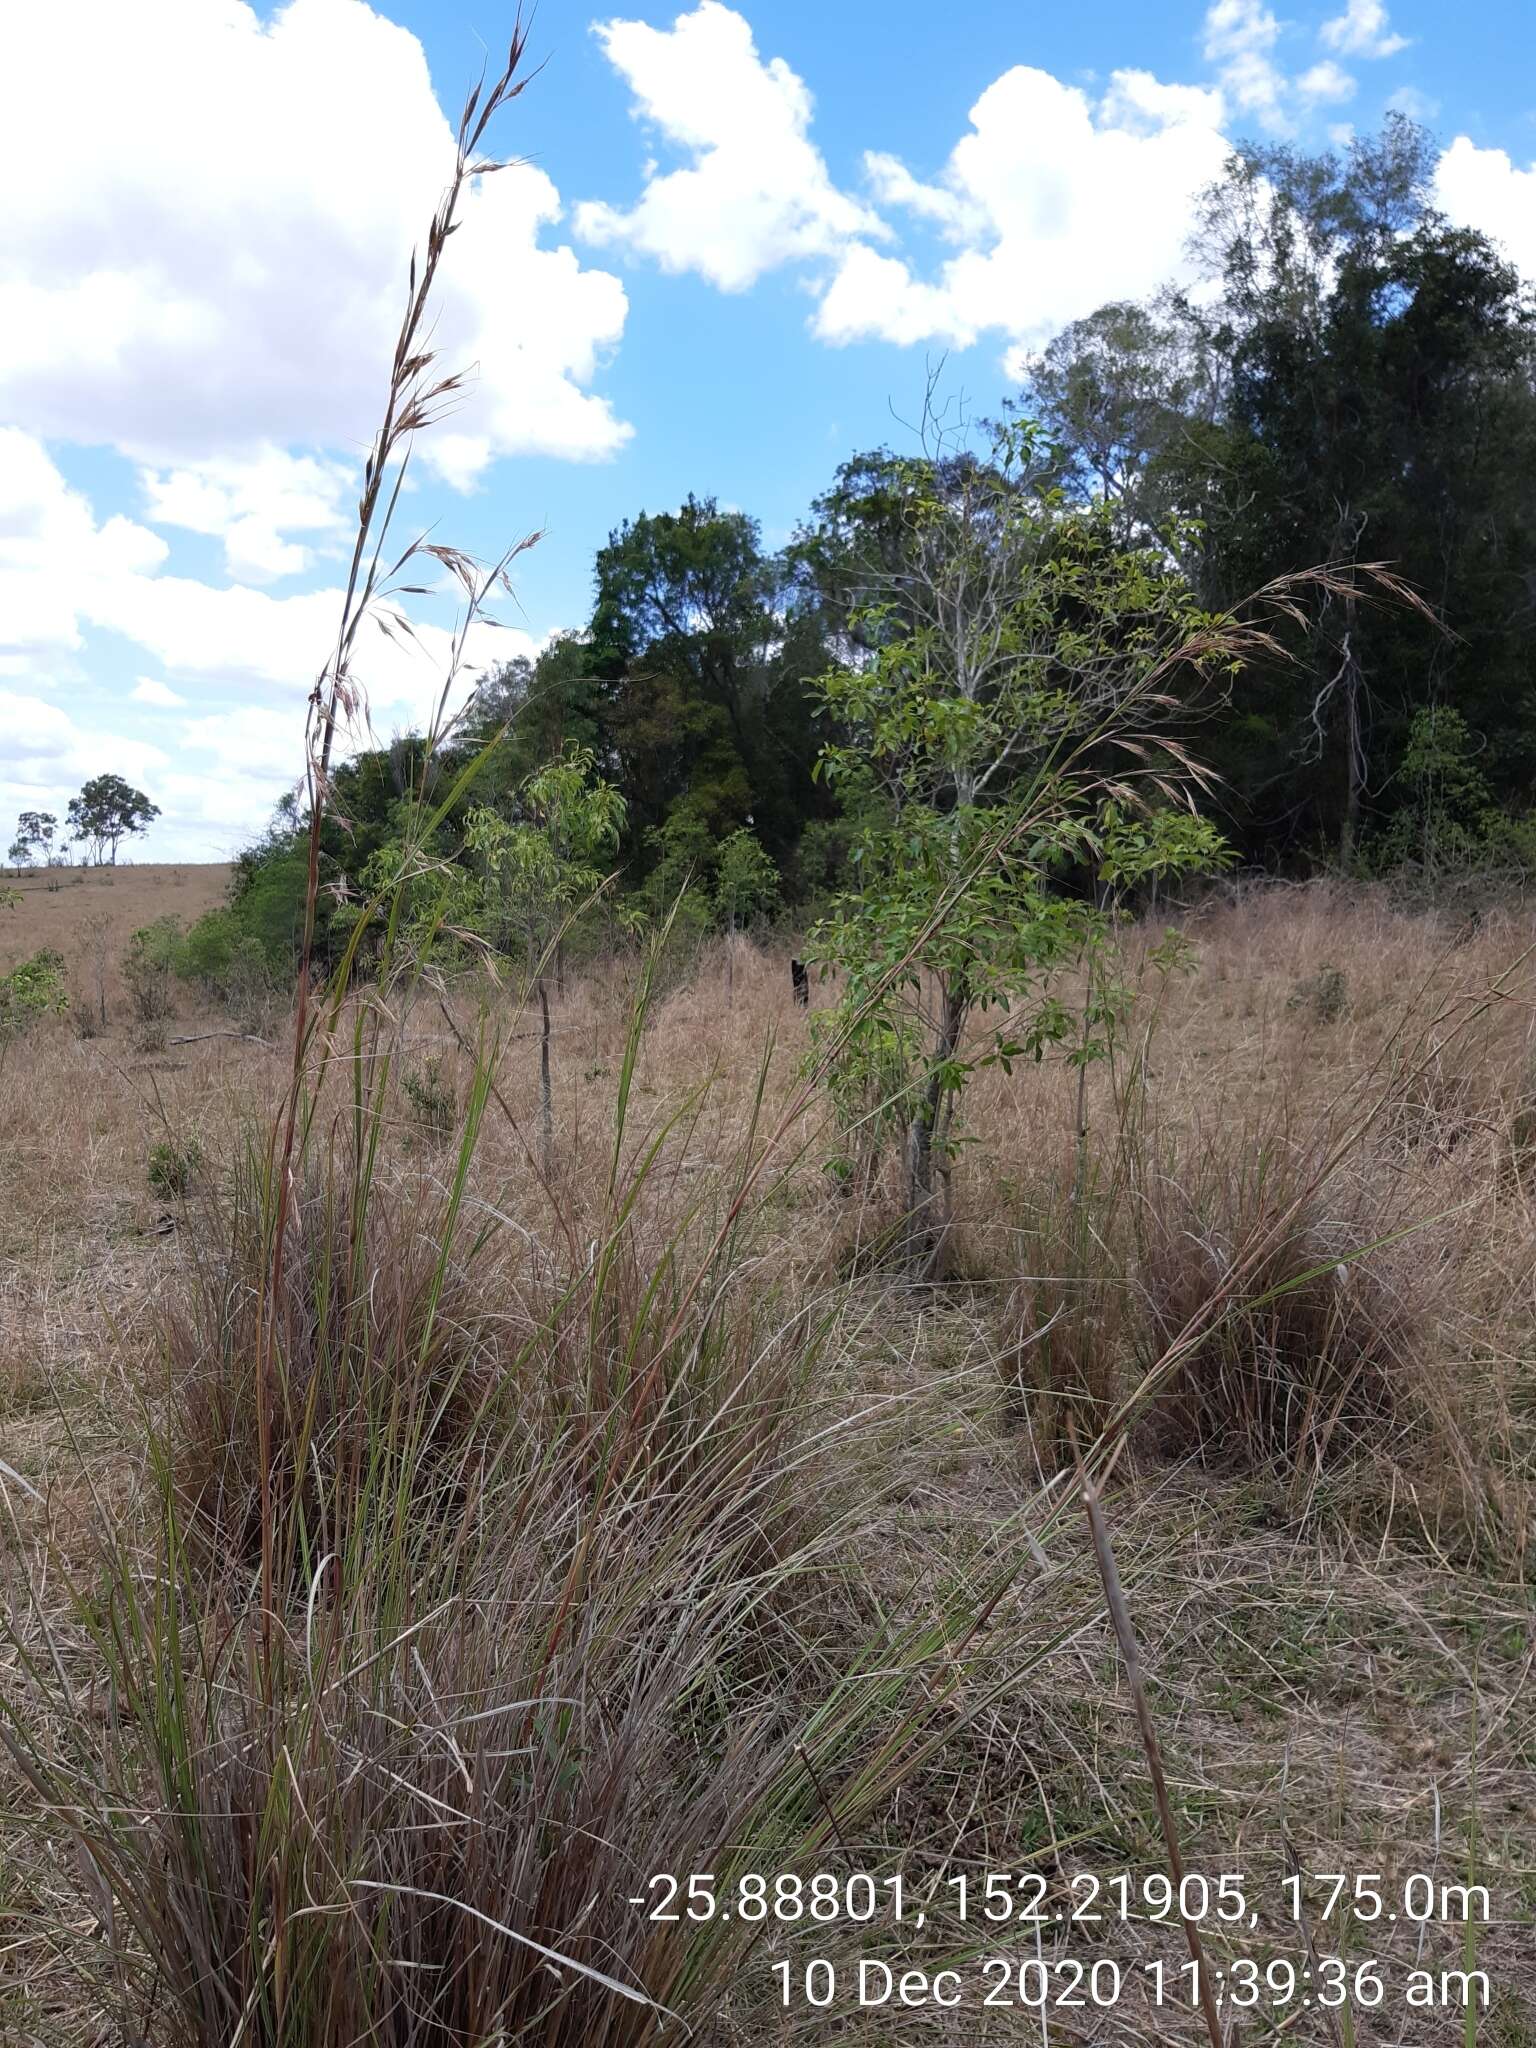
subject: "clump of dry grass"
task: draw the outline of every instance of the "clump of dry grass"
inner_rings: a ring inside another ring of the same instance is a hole
[[[113,1543],[101,1595],[84,1592],[75,1617],[111,1682],[109,1718],[63,1712],[45,1652],[26,1643],[31,1713],[8,1688],[12,1749],[45,1810],[65,1824],[102,1928],[76,1943],[82,1965],[101,1968],[98,1996],[133,2036],[221,2045],[236,2035],[280,2048],[336,2048],[366,2038],[454,2048],[536,2032],[550,2043],[641,2043],[662,2036],[664,2008],[694,2010],[724,1993],[755,1934],[748,1925],[648,1918],[652,1872],[714,1870],[723,1890],[739,1870],[793,1866],[815,1851],[828,1783],[842,1794],[849,1729],[912,1685],[892,1680],[890,1641],[864,1675],[843,1634],[843,1685],[813,1701],[798,1698],[831,1646],[786,1638],[786,1588],[801,1630],[811,1625],[803,1584],[829,1563],[812,1547],[762,1559],[752,1508],[773,1453],[759,1441],[755,1469],[675,1463],[665,1475],[625,1473],[594,1497],[584,1446],[575,1433],[494,1476],[455,1520],[424,1516],[327,1561],[269,1629],[248,1599],[207,1599],[182,1544],[173,1483],[165,1485],[161,1533],[146,1555]],[[881,1788],[879,1773],[844,1805],[849,1823]]]
[[[1027,1413],[1040,1443],[1058,1452],[1099,1438],[1124,1396],[1135,1331],[1135,1302],[1120,1255],[1118,1203],[1090,1192],[1048,1187],[1030,1226],[1018,1241],[1018,1257],[1028,1270],[1010,1287],[1004,1307],[1000,1363],[1006,1389]]]
[[[1378,1444],[1402,1428],[1412,1411],[1436,1307],[1424,1285],[1426,1269],[1414,1250],[1383,1243],[1408,1222],[1355,1174],[1331,1171],[1285,1131],[1239,1126],[1236,1131],[1204,1133],[1166,1153],[1140,1187],[1135,1205],[1137,1285],[1144,1304],[1150,1364],[1214,1301],[1225,1305],[1152,1396],[1151,1419],[1162,1442],[1209,1456],[1261,1462],[1276,1458],[1313,1466],[1366,1442]]]
[[[277,1298],[267,1289],[273,1204],[258,1161],[246,1155],[222,1192],[194,1219],[192,1281],[166,1304],[164,1340],[167,1447],[187,1536],[224,1568],[260,1558],[263,1506],[279,1530],[281,1556],[306,1576],[317,1558],[370,1538],[372,1517],[385,1515],[408,1468],[417,1512],[451,1512],[480,1456],[475,1442],[506,1382],[488,1333],[489,1238],[459,1247],[447,1199],[428,1180],[361,1187],[357,1175],[334,1162],[299,1191],[283,1219],[290,1240]],[[269,1428],[259,1428],[259,1366],[264,1350],[270,1362]],[[264,1347],[263,1318],[277,1325]]]
[[[1217,1459],[1315,1470],[1318,1460],[1368,1450],[1407,1493],[1421,1474],[1454,1480],[1475,1519],[1482,1516],[1484,1446],[1513,1443],[1492,1374],[1454,1375],[1447,1366],[1512,1317],[1509,1346],[1530,1306],[1510,1284],[1530,1263],[1532,1238],[1520,1161],[1529,1041],[1536,1010],[1518,922],[1488,919],[1473,940],[1453,946],[1434,918],[1406,912],[1383,893],[1325,886],[1215,891],[1191,919],[1196,972],[1149,983],[1139,968],[1157,934],[1126,932],[1120,981],[1142,990],[1112,1058],[1084,1079],[1048,1071],[1008,1087],[995,1075],[976,1087],[961,1207],[974,1265],[1002,1292],[997,1339],[1007,1379],[1026,1399],[1038,1439],[1059,1445],[1064,1420],[1121,1426],[1150,1401],[1163,1445]],[[1339,959],[1350,962],[1346,1007],[1291,1003],[1298,975],[1311,986]]]

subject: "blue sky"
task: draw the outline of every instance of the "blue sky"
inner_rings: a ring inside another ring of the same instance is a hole
[[[1031,350],[1107,296],[1140,296],[1179,265],[1190,200],[1234,137],[1258,134],[1322,147],[1405,107],[1441,140],[1440,200],[1536,272],[1536,29],[1528,0],[1497,0],[1453,13],[1426,0],[1045,6],[954,0],[939,15],[912,0],[699,0],[692,7],[633,0],[610,15],[543,0],[532,39],[544,67],[504,122],[500,144],[525,161],[477,193],[453,251],[440,333],[445,359],[476,361],[479,376],[462,413],[425,444],[403,517],[487,555],[535,525],[547,536],[519,565],[518,600],[475,656],[528,647],[585,615],[592,553],[622,517],[700,492],[755,513],[776,545],[848,452],[903,435],[931,358],[947,354],[946,386],[985,410],[1019,386]],[[0,834],[21,807],[57,810],[90,772],[125,771],[164,808],[142,857],[222,858],[251,834],[299,767],[303,696],[325,649],[359,455],[372,425],[407,256],[445,175],[449,115],[509,17],[485,5],[219,0],[65,0],[4,30],[0,132],[9,208],[0,225]],[[418,717],[433,691],[445,612],[425,608],[424,654],[409,662],[379,639],[363,669],[379,731]],[[50,83],[73,80],[69,129]]]

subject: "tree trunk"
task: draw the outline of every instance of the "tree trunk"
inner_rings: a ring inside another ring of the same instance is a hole
[[[551,1031],[550,1011],[545,981],[541,975],[537,984],[541,1011],[540,1069],[540,1129],[543,1172],[546,1180],[551,1179],[553,1168],[553,1129],[550,1051]]]
[[[947,1155],[948,1117],[942,1071],[957,1051],[969,1000],[960,986],[946,983],[943,989],[939,1034],[922,1094],[907,1130],[907,1183],[908,1211],[905,1227],[903,1261],[911,1278],[927,1281],[936,1276],[949,1229],[949,1167]]]
[[[1357,842],[1360,813],[1360,785],[1356,772],[1355,736],[1358,730],[1358,714],[1355,694],[1352,688],[1348,698],[1350,734],[1350,774],[1346,797],[1346,807],[1341,833],[1341,865],[1347,873],[1352,867]]]
[[[1341,866],[1347,871],[1352,865],[1358,838],[1365,767],[1360,710],[1361,677],[1358,661],[1354,653],[1355,601],[1351,596],[1347,602],[1347,624],[1344,642],[1345,739],[1347,767],[1346,799],[1340,846]]]

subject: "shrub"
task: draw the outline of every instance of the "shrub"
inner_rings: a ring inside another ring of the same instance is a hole
[[[180,963],[184,939],[179,918],[167,914],[133,933],[123,960],[123,973],[135,1015],[141,1025],[152,1025],[171,1015],[174,1009],[173,981]]]
[[[170,1137],[157,1141],[150,1148],[147,1165],[147,1180],[151,1191],[169,1199],[181,1200],[186,1197],[202,1162],[202,1152],[199,1140],[195,1136],[184,1139]]]
[[[278,984],[277,970],[259,938],[249,928],[240,912],[221,908],[204,914],[188,930],[175,958],[176,975],[195,984],[205,997],[231,1012],[246,1030],[259,1035],[267,1019]]]
[[[64,980],[64,959],[56,950],[43,948],[0,977],[0,1049],[25,1033],[41,1017],[65,1012],[70,1004]]]
[[[445,1141],[454,1130],[458,1117],[457,1095],[452,1079],[444,1074],[442,1057],[432,1056],[425,1061],[420,1071],[402,1070],[401,1088],[411,1106],[416,1124],[429,1137],[439,1142]]]
[[[176,959],[176,971],[184,977],[202,982],[214,991],[223,986],[241,946],[244,935],[234,913],[228,909],[217,909],[205,913],[188,929]]]
[[[42,1017],[62,1013],[71,1007],[63,979],[64,963],[61,955],[46,947],[0,977],[0,1066],[4,1062],[12,1044],[31,1030]]]

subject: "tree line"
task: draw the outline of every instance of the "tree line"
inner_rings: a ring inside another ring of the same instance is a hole
[[[1140,304],[1110,304],[1060,335],[1035,369],[1033,399],[1066,457],[1074,489],[1111,507],[1122,534],[1155,536],[1214,607],[1303,562],[1389,561],[1435,607],[1446,630],[1432,633],[1413,611],[1341,599],[1318,607],[1285,650],[1296,659],[1252,662],[1207,745],[1228,786],[1227,828],[1250,859],[1274,866],[1310,861],[1437,864],[1497,850],[1519,859],[1536,751],[1536,671],[1530,634],[1536,602],[1536,313],[1531,286],[1484,235],[1448,223],[1430,200],[1437,147],[1423,129],[1400,116],[1340,154],[1308,155],[1285,145],[1240,150],[1201,202],[1194,244],[1201,284]]]
[[[594,558],[592,610],[582,627],[494,670],[445,749],[408,734],[337,767],[321,845],[326,879],[321,950],[346,938],[350,905],[385,871],[412,809],[445,802],[434,845],[494,924],[513,856],[494,834],[541,828],[540,778],[572,771],[603,806],[607,919],[659,914],[690,881],[688,916],[723,926],[781,903],[807,912],[849,884],[870,821],[900,812],[899,780],[851,771],[892,739],[879,717],[914,720],[899,744],[947,764],[928,794],[940,814],[998,798],[1037,762],[1038,713],[1055,691],[1093,701],[1151,616],[1223,617],[1252,592],[1274,592],[1266,623],[1221,674],[1189,664],[1162,690],[1158,747],[1199,750],[1198,806],[1241,863],[1280,871],[1527,866],[1536,844],[1527,811],[1536,747],[1536,311],[1530,287],[1485,236],[1450,224],[1432,205],[1433,140],[1401,116],[1339,153],[1241,146],[1201,202],[1192,246],[1198,281],[1137,304],[1108,304],[1055,339],[995,421],[968,425],[934,401],[917,451],[867,450],[845,461],[781,550],[765,549],[758,521],[705,495],[622,522]],[[233,913],[246,936],[275,955],[292,946],[305,886],[300,807],[292,797],[237,865]],[[922,668],[921,702],[873,709],[861,687],[898,643]],[[1283,597],[1283,578],[1316,564],[1336,572],[1299,605]],[[1382,563],[1421,601],[1384,601]],[[976,720],[990,725],[984,766],[969,768]],[[566,850],[570,871],[595,869],[592,848]]]

